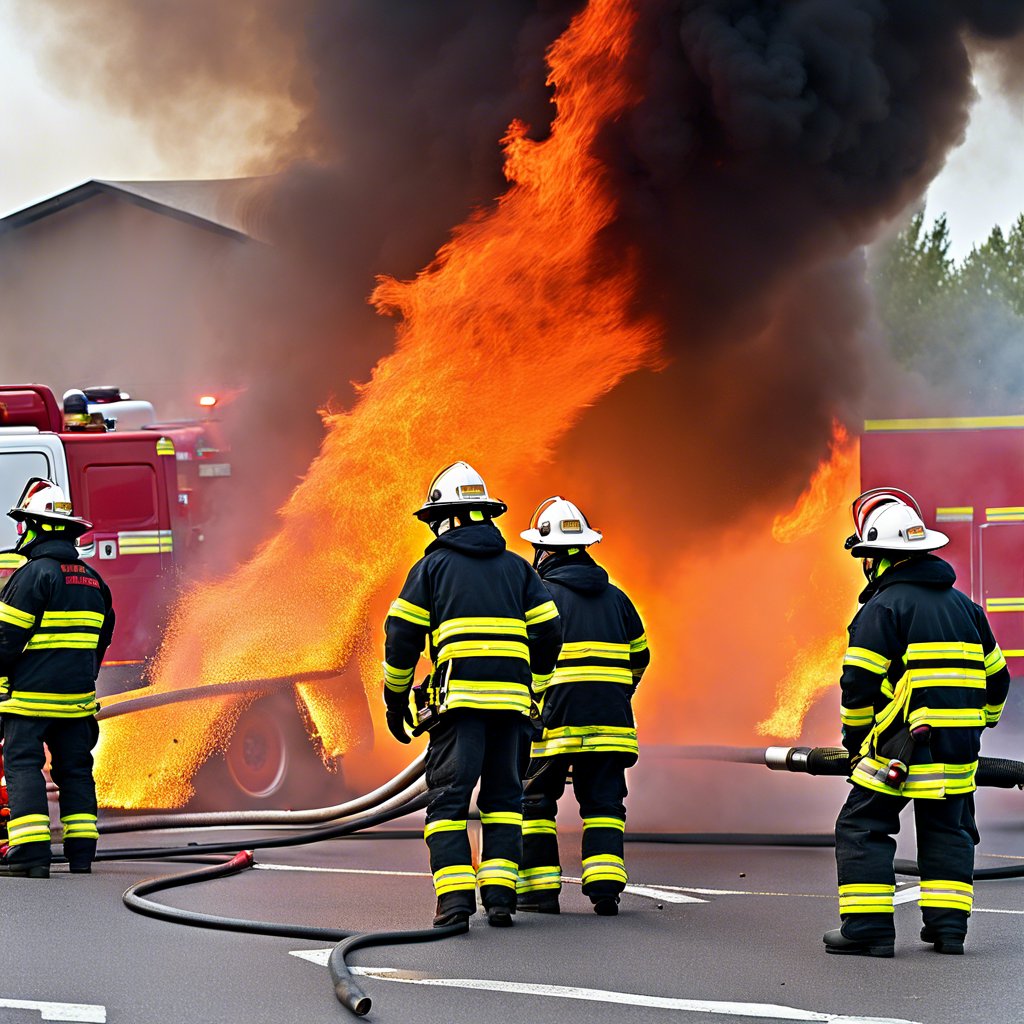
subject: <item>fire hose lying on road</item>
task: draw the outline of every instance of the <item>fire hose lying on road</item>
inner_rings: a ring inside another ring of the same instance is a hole
[[[102,833],[134,831],[155,828],[189,829],[204,826],[244,825],[249,827],[330,822],[323,827],[286,836],[249,841],[241,851],[238,843],[209,843],[181,847],[100,851],[97,860],[145,859],[155,857],[192,857],[232,852],[230,859],[179,874],[138,883],[124,892],[124,903],[133,911],[175,923],[242,932],[337,942],[327,963],[337,999],[356,1015],[363,1016],[371,1009],[371,1000],[354,981],[345,958],[360,948],[437,940],[468,931],[468,925],[408,931],[357,933],[341,929],[314,928],[304,925],[225,918],[171,908],[146,898],[160,891],[235,874],[254,865],[253,850],[300,845],[353,835],[426,806],[426,785],[423,779],[423,754],[395,777],[369,794],[337,806],[301,811],[186,813],[124,819],[101,823]],[[751,748],[716,746],[648,747],[647,753],[654,757],[760,764],[771,769],[818,775],[847,776],[850,758],[842,748],[783,747]],[[626,837],[638,841],[756,842],[763,845],[789,845],[802,839],[821,840],[799,845],[827,845],[830,837],[792,837],[765,835],[634,835]],[[1024,788],[1024,763],[996,758],[981,758],[977,778],[979,786]],[[978,871],[975,878],[1003,878],[1024,876],[1024,864]],[[899,874],[917,874],[914,862],[895,862]],[[419,830],[406,830],[399,835],[419,838]],[[393,833],[369,833],[386,839]]]
[[[363,933],[293,924],[228,918],[175,909],[146,898],[156,892],[239,873],[255,864],[253,850],[306,845],[324,840],[350,837],[425,807],[428,789],[423,778],[425,756],[421,754],[395,777],[369,793],[341,804],[308,810],[182,813],[116,818],[99,822],[99,832],[106,834],[162,829],[182,830],[203,827],[268,827],[318,824],[322,827],[245,842],[217,842],[171,847],[100,849],[96,861],[175,858],[194,859],[226,854],[230,857],[191,871],[137,883],[124,892],[123,901],[133,911],[175,923],[240,932],[337,942],[328,964],[336,998],[360,1017],[370,1011],[371,1000],[352,979],[345,957],[361,948],[436,940],[467,932],[468,925],[407,931]],[[742,764],[759,764],[774,770],[838,777],[849,775],[849,756],[843,748],[817,747],[775,747],[682,746],[645,748],[645,755],[654,758],[723,761]],[[755,843],[761,845],[830,845],[830,837],[735,834],[633,834],[626,837],[637,842]],[[1024,762],[982,757],[975,778],[980,787],[1024,788]],[[995,869],[978,869],[975,879],[1024,877],[1024,863]],[[898,874],[917,875],[914,862],[897,861],[895,865]],[[419,837],[419,830],[404,830],[397,835]],[[394,837],[395,833],[369,833],[382,839]]]

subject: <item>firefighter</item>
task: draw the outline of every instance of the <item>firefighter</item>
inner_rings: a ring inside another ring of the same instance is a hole
[[[507,510],[505,504],[490,497],[482,477],[463,461],[441,471],[430,484],[425,503],[415,514],[437,537],[409,573],[399,597],[391,604],[385,626],[384,696],[388,728],[401,743],[411,742],[405,726],[414,724],[409,701],[415,667],[427,639],[434,670],[427,684],[417,688],[423,723],[430,725],[425,774],[430,796],[424,832],[437,899],[434,926],[465,923],[476,910],[476,885],[490,926],[510,926],[516,907],[516,885],[521,850],[522,802],[519,747],[531,706],[533,680],[551,675],[562,634],[556,607],[528,562],[509,551],[493,520]],[[482,854],[478,870],[473,867],[467,825],[471,793],[479,780],[478,805],[482,829]]]
[[[972,904],[974,848],[978,840],[973,811],[973,795],[982,731],[997,724],[1008,694],[1009,672],[982,608],[953,586],[956,577],[951,565],[932,553],[949,542],[944,534],[927,528],[914,498],[896,488],[878,488],[861,494],[852,504],[856,533],[846,541],[852,556],[861,559],[867,585],[859,597],[861,607],[851,623],[841,679],[843,742],[851,757],[851,790],[835,826],[841,926],[824,934],[826,949],[831,953],[892,957],[894,953],[894,857],[900,812],[912,799],[917,833],[923,927],[920,938],[942,954],[962,954]]]
[[[625,770],[636,762],[638,749],[631,699],[651,658],[642,621],[628,596],[609,582],[608,573],[593,560],[586,548],[601,541],[602,534],[591,528],[582,512],[571,501],[555,496],[539,505],[528,529],[520,535],[535,547],[534,564],[553,599],[562,621],[563,645],[553,675],[539,683],[541,733],[532,744],[525,785],[523,836],[524,853],[518,888],[519,910],[558,914],[561,879],[555,812],[571,767],[573,790],[583,821],[582,860],[582,888],[599,916],[617,915],[620,894],[628,880],[624,862]]]
[[[0,591],[0,678],[0,726],[3,732],[3,757],[9,798],[8,851],[0,863],[1,875],[36,878],[48,878],[51,860],[49,812],[43,771],[46,745],[50,753],[50,775],[58,788],[64,854],[73,873],[89,873],[97,843],[97,805],[91,751],[97,740],[95,682],[100,664],[111,639],[114,623],[110,592],[98,574],[83,562],[73,541],[92,526],[76,516],[62,489],[49,480],[34,478],[28,482],[16,506],[7,514],[18,523],[19,540],[12,556],[23,560]]]

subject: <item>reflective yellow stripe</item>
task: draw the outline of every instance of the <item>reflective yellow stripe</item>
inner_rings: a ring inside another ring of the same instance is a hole
[[[559,661],[590,657],[628,661],[630,650],[630,645],[625,643],[610,643],[594,641],[582,641],[563,644],[559,656]]]
[[[907,662],[920,660],[956,659],[971,662],[982,662],[984,658],[982,644],[955,642],[919,642],[908,644],[904,658]]]
[[[998,723],[1005,705],[1005,702],[996,705],[990,704],[986,704],[983,710],[985,719],[986,725],[993,725]]]
[[[859,884],[839,885],[839,908],[841,914],[882,913],[892,914],[895,885]]]
[[[582,859],[582,883],[585,885],[592,882],[603,881],[619,882],[625,884],[628,880],[623,858],[609,854],[601,854]]]
[[[990,522],[1009,522],[1024,521],[1024,506],[1008,506],[1004,507],[996,507],[986,508],[986,519]]]
[[[843,667],[856,667],[864,669],[874,674],[883,675],[888,671],[890,660],[877,653],[866,648],[850,646],[847,650],[843,660]]]
[[[0,569],[18,569],[27,562],[27,557],[23,555],[11,552],[0,553]]]
[[[436,895],[440,896],[446,893],[456,891],[475,890],[476,884],[476,872],[471,864],[457,865],[442,868],[433,873],[433,881]]]
[[[971,506],[954,506],[952,507],[936,507],[936,522],[973,522],[974,508]]]
[[[528,625],[536,625],[554,618],[558,616],[557,608],[553,601],[548,601],[529,610],[525,614],[525,620]]]
[[[6,623],[21,628],[28,629],[32,627],[36,621],[35,616],[27,612],[21,610],[5,602],[0,601],[0,623]]]
[[[477,880],[480,886],[493,885],[515,889],[519,878],[517,864],[511,860],[496,858],[481,861],[477,874]]]
[[[84,611],[45,611],[42,616],[40,623],[40,628],[55,627],[79,627],[94,628],[98,630],[102,628],[105,617],[103,613]]]
[[[872,724],[874,718],[874,711],[873,706],[851,709],[841,705],[840,712],[841,720],[843,724],[853,727],[861,727]]]
[[[397,597],[390,606],[388,616],[403,619],[417,626],[429,628],[430,619],[428,610],[416,605]]]
[[[502,617],[471,616],[448,619],[442,622],[432,633],[432,642],[438,647],[453,636],[469,633],[474,634],[478,633],[515,636],[526,639],[527,635],[526,624],[522,619]]]
[[[583,727],[563,727],[544,730],[541,739],[532,743],[531,756],[536,757],[552,756],[556,754],[594,751],[617,752],[634,754],[638,752],[638,747],[635,728],[603,726],[587,726]]]
[[[427,823],[424,828],[424,837],[425,839],[437,833],[446,832],[467,831],[467,820],[438,819]]]
[[[972,792],[976,789],[975,776],[977,768],[977,761],[967,764],[951,764],[931,763],[910,766],[907,780],[898,788],[887,785],[884,780],[889,763],[879,758],[864,756],[851,774],[851,781],[873,791],[887,794],[926,799],[938,799],[946,796]]]
[[[398,669],[391,666],[385,660],[382,664],[385,686],[390,690],[397,692],[402,692],[408,689],[413,679],[414,673],[414,668],[404,669]]]
[[[648,649],[648,641],[646,633],[642,633],[638,638],[630,641],[629,646],[631,653],[638,653]]]
[[[908,670],[907,675],[911,688],[955,686],[969,688],[984,689],[986,685],[986,675],[983,668],[942,667],[944,668],[915,668]]]
[[[93,692],[70,694],[47,693],[19,690],[13,696],[3,702],[1,710],[6,714],[18,714],[30,717],[49,717],[64,718],[85,717],[96,713],[100,709]]]
[[[526,644],[511,640],[507,641],[490,640],[486,641],[472,640],[448,641],[438,654],[437,663],[439,665],[453,658],[480,657],[498,657],[517,658],[529,661],[529,649]]]
[[[480,811],[480,821],[484,825],[511,825],[519,828],[522,826],[523,818],[522,814],[518,812],[486,812]]]
[[[934,726],[959,727],[982,727],[986,724],[983,709],[935,709],[927,707],[920,707],[912,710],[907,717],[908,724],[913,727],[923,724]]]
[[[610,828],[624,833],[625,824],[625,820],[613,817],[592,817],[590,818],[583,818],[583,827],[584,831],[590,828]]]
[[[85,813],[77,814],[62,816],[61,821],[63,828],[63,836],[65,840],[74,838],[99,839],[96,815]]]
[[[555,820],[551,819],[531,819],[523,821],[522,826],[523,835],[539,835],[544,834],[557,835],[557,828]]]
[[[542,693],[550,684],[554,674],[554,671],[544,674],[532,673],[533,689],[535,693]]]
[[[156,443],[156,451],[158,456],[171,456],[175,455],[175,447],[172,440],[166,437],[160,437]]]
[[[986,611],[990,613],[1003,612],[1017,612],[1024,611],[1024,597],[1003,597],[1001,598],[990,598],[986,599]]]
[[[444,710],[462,707],[483,710],[512,710],[528,715],[531,705],[530,689],[524,684],[507,681],[484,681],[448,679]]]
[[[1004,653],[997,644],[985,657],[984,662],[985,669],[987,677],[993,675],[1006,667],[1006,662]]]
[[[1009,428],[1024,427],[1024,416],[1018,415],[1004,416],[961,417],[941,418],[932,417],[926,418],[906,418],[865,420],[864,431],[928,430],[1001,428]]]
[[[529,893],[543,891],[549,891],[558,892],[561,887],[561,870],[559,865],[546,865],[523,870],[520,871],[516,887],[518,893]]]
[[[919,904],[922,908],[926,906],[962,910],[969,914],[973,906],[973,885],[957,881],[947,880],[933,880],[927,881],[921,880],[920,885],[920,893]]]
[[[7,825],[8,837],[8,845],[12,847],[33,842],[50,842],[50,828],[48,815],[40,814],[30,814],[10,819]]]
[[[117,541],[120,554],[125,555],[133,555],[167,553],[173,551],[173,533],[169,530],[153,530],[151,531],[122,531],[117,534]]]
[[[25,646],[24,650],[59,649],[94,649],[98,647],[99,639],[98,633],[90,633],[76,632],[74,633],[37,633],[33,635]]]
[[[550,685],[559,685],[592,681],[597,682],[606,682],[632,686],[634,681],[632,673],[627,666],[620,667],[588,665],[584,666],[556,666]]]

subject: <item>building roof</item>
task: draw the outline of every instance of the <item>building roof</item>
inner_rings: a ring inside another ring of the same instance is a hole
[[[257,198],[265,186],[266,178],[248,178],[184,180],[118,181],[93,179],[0,218],[0,234],[22,227],[99,195],[110,195],[162,214],[235,237],[265,241],[258,227]]]

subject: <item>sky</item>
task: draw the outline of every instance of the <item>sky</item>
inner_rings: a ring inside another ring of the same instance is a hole
[[[246,156],[227,138],[220,149],[207,145],[198,158],[195,152],[171,157],[158,151],[145,129],[83,96],[69,98],[48,81],[35,64],[32,40],[14,18],[9,0],[0,0],[0,126],[0,217],[91,178],[117,179],[229,177],[243,172]],[[982,75],[976,83],[979,95],[963,145],[951,154],[946,167],[933,183],[924,201],[928,221],[945,212],[951,229],[953,258],[960,259],[986,238],[996,223],[1006,230],[1024,210],[1024,146],[1014,143],[1024,129],[1024,99],[1000,95],[992,77]]]

